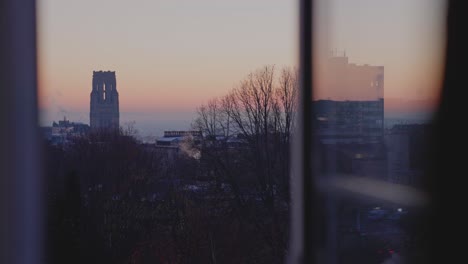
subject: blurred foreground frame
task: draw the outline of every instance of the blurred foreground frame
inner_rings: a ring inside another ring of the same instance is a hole
[[[0,5],[0,92],[0,151],[0,263],[19,264],[43,263],[43,219],[41,169],[38,127],[36,49],[36,12],[34,0],[1,0]],[[464,2],[451,0],[448,4],[445,75],[439,110],[434,121],[436,126],[431,144],[431,158],[427,164],[427,208],[418,223],[427,235],[427,242],[424,250],[426,257],[423,261],[409,263],[457,263],[464,256],[464,243],[457,242],[465,237],[463,231],[466,218],[461,210],[467,207],[462,205],[465,189],[462,181],[464,172],[462,157],[454,152],[466,139],[466,129],[454,118],[461,117],[464,112],[462,99],[464,94],[466,56],[462,56],[467,46],[464,36],[466,32],[464,25],[468,24]],[[312,127],[310,116],[313,108],[311,100],[311,90],[304,87],[311,87],[312,58],[311,54],[312,10],[313,1],[301,0],[300,11],[301,44],[300,65],[302,89],[302,107],[300,141],[293,150],[299,158],[294,164],[293,172],[300,179],[298,187],[302,190],[294,194],[296,202],[292,217],[292,241],[290,249],[289,263],[318,263],[314,253],[320,247],[314,215],[322,215],[318,208],[319,202],[316,195],[317,184],[311,180],[312,170],[310,165],[312,145],[311,139]],[[331,187],[347,186],[348,190],[354,188],[352,183],[335,183]]]
[[[0,263],[18,264],[23,263],[42,263],[43,247],[42,249],[43,216],[44,208],[41,201],[42,195],[42,185],[40,153],[39,147],[37,89],[36,44],[36,9],[34,0],[1,0],[0,5],[0,109],[0,152],[0,241]]]

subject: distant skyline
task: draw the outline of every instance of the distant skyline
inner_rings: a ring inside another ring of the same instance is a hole
[[[93,70],[116,70],[117,86],[120,96],[121,125],[134,120],[138,129],[149,128],[144,134],[158,133],[154,123],[159,122],[174,126],[159,129],[189,126],[197,107],[211,98],[224,95],[250,72],[267,64],[274,64],[278,67],[297,65],[298,54],[298,6],[296,1],[272,0],[242,0],[232,1],[206,0],[169,0],[165,1],[147,0],[132,1],[114,0],[93,1],[89,0],[39,0],[38,7],[39,102],[41,113],[41,124],[49,126],[52,120],[63,119],[64,115],[75,121],[89,123],[89,97]],[[444,3],[436,0],[388,1],[362,0],[335,0],[330,2],[329,38],[328,47],[346,52],[351,63],[385,66],[385,99],[420,101],[422,106],[386,105],[386,110],[397,112],[415,107],[426,111],[437,96],[441,78],[443,41]]]

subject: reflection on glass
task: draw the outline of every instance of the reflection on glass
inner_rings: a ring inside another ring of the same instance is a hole
[[[313,95],[317,161],[314,168],[317,173],[320,190],[325,201],[323,205],[325,238],[319,262],[324,263],[402,263],[410,260],[419,262],[422,258],[422,234],[415,224],[421,220],[417,216],[427,203],[427,197],[424,191],[426,149],[429,143],[427,139],[431,132],[430,118],[435,109],[441,81],[443,45],[443,4],[436,1],[393,1],[389,2],[358,0],[352,1],[334,0],[330,1],[319,1],[315,29],[314,86]]]

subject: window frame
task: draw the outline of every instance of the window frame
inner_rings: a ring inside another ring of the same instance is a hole
[[[36,49],[36,8],[34,0],[7,0],[0,2],[0,33],[2,37],[0,44],[0,121],[2,125],[0,132],[1,149],[0,162],[0,228],[2,236],[0,244],[0,262],[13,264],[42,263],[43,221],[41,166],[38,124]],[[441,260],[456,259],[463,256],[464,250],[457,251],[451,243],[447,243],[451,233],[446,230],[454,231],[462,224],[461,219],[442,229],[442,225],[451,223],[442,217],[462,205],[458,199],[464,192],[462,179],[452,178],[448,180],[442,176],[463,170],[462,163],[446,154],[461,144],[456,140],[466,136],[459,123],[449,120],[463,112],[463,90],[465,61],[462,55],[467,45],[464,39],[465,25],[468,21],[462,1],[449,0],[448,5],[445,74],[439,109],[435,121],[435,135],[432,140],[432,163],[428,166],[432,169],[428,175],[427,188],[431,196],[430,217],[426,222],[437,238],[429,240],[430,258],[433,263],[442,263]],[[300,55],[301,104],[298,122],[298,139],[293,144],[292,176],[293,200],[291,227],[291,247],[288,263],[316,263],[314,252],[317,247],[316,239],[318,235],[314,215],[317,203],[317,186],[311,165],[313,144],[312,140],[313,130],[311,119],[313,108],[312,99],[312,28],[313,0],[300,0]],[[462,136],[456,138],[453,133]]]

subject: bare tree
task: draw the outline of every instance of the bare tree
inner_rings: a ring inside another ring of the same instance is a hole
[[[212,99],[198,109],[198,117],[195,122],[195,127],[203,132],[208,138],[217,135],[223,135],[225,139],[237,136],[246,142],[246,148],[243,154],[252,163],[247,165],[251,169],[258,180],[259,186],[267,201],[274,202],[278,184],[287,185],[287,174],[289,169],[288,152],[291,132],[294,128],[294,121],[297,105],[297,70],[289,68],[283,68],[276,79],[275,66],[265,66],[251,73],[224,97]],[[227,155],[218,155],[218,159]]]
[[[279,102],[282,112],[284,115],[280,120],[284,121],[284,125],[283,130],[285,136],[286,136],[285,140],[289,145],[289,137],[294,127],[295,114],[297,111],[297,104],[298,82],[298,71],[295,69],[287,68],[283,68],[280,75],[279,82],[278,86],[276,90],[276,96]]]
[[[274,66],[265,66],[251,73],[226,95],[210,101],[198,109],[198,117],[195,123],[199,129],[209,136],[224,134],[224,141],[217,144],[202,144],[201,152],[204,163],[203,170],[213,173],[217,182],[224,181],[230,184],[240,210],[244,212],[244,217],[251,220],[267,241],[271,241],[270,235],[273,228],[277,235],[284,239],[275,239],[281,242],[271,244],[272,248],[279,249],[286,249],[285,231],[281,228],[280,213],[284,205],[289,206],[289,150],[290,136],[294,128],[294,121],[297,105],[298,76],[296,69],[284,68],[277,74]],[[262,199],[269,216],[253,214],[245,209],[246,199],[246,191],[254,191],[256,197]],[[231,147],[225,141],[235,137],[242,142],[241,146]],[[265,219],[271,219],[270,224],[265,224]]]
[[[194,127],[199,130],[203,131],[207,136],[216,136],[219,132],[222,112],[221,114],[221,104],[218,98],[210,99],[207,104],[199,107],[197,111],[198,116],[194,123]]]

